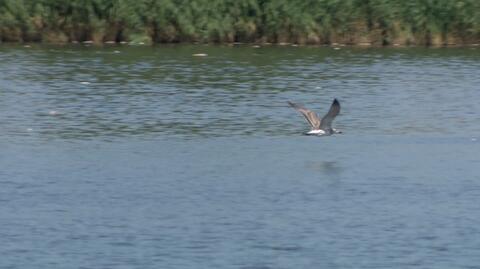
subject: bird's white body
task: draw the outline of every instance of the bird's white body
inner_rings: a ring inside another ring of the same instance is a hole
[[[326,135],[326,132],[324,130],[316,129],[317,130],[312,130],[306,133],[308,135]]]
[[[332,128],[330,133],[323,130],[318,129],[314,130],[312,130],[306,133],[306,135],[315,135],[320,136],[336,134],[341,134],[342,132],[337,129]]]

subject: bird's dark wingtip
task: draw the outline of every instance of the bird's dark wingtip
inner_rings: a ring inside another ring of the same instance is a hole
[[[339,105],[339,101],[335,98],[334,97],[333,104],[335,105]]]

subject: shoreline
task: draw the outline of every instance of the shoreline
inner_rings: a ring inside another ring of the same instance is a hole
[[[157,46],[195,45],[212,46],[244,47],[249,46],[253,48],[272,47],[311,47],[350,48],[464,48],[480,47],[480,43],[442,44],[420,44],[422,45],[414,44],[397,44],[399,43],[384,45],[378,45],[370,43],[349,43],[347,44],[343,43],[321,44],[304,44],[285,42],[280,42],[276,43],[268,42],[261,43],[257,42],[168,42],[149,43],[141,42],[95,42],[87,40],[82,42],[73,41],[73,42],[0,42],[0,46],[5,45],[22,45],[26,47],[29,47],[33,45],[71,46],[96,47],[110,47],[133,46],[148,46],[152,47]]]

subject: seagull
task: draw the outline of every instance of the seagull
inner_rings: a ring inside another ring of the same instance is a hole
[[[307,135],[318,135],[316,136],[331,135],[337,133],[343,133],[336,129],[332,128],[332,122],[339,113],[340,111],[340,104],[337,99],[334,99],[327,114],[320,120],[316,113],[306,108],[301,105],[288,101],[288,104],[303,115],[311,127],[310,131],[305,134]]]

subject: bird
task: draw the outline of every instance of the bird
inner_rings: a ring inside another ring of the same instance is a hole
[[[332,127],[332,123],[335,118],[339,113],[341,108],[339,101],[335,98],[333,101],[327,114],[320,119],[315,112],[312,111],[299,104],[294,103],[289,101],[287,103],[296,110],[302,114],[310,125],[312,130],[304,134],[309,135],[313,135],[320,136],[336,134],[342,132]]]

